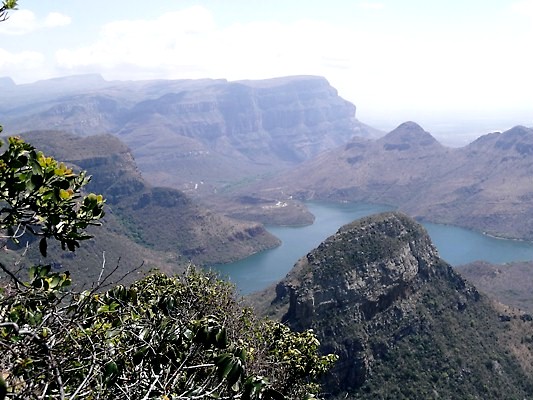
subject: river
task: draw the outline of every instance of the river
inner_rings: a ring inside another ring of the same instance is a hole
[[[361,217],[389,210],[391,207],[360,203],[339,204],[310,202],[306,204],[315,217],[315,222],[311,225],[300,227],[267,226],[268,230],[283,242],[279,247],[256,254],[242,260],[230,264],[216,265],[212,267],[235,284],[242,295],[260,290],[282,279],[300,257],[304,256],[328,237],[336,232],[341,226]],[[504,263],[514,261],[533,260],[533,243],[513,240],[499,239],[454,226],[429,223],[423,223],[443,259],[453,265],[458,265],[478,260],[483,260],[495,263]]]

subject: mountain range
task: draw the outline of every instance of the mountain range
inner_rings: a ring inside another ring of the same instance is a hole
[[[295,165],[324,151],[344,144],[355,135],[375,135],[380,133],[355,119],[355,106],[338,96],[337,92],[323,77],[299,76],[256,81],[192,80],[124,82],[120,81],[106,81],[97,75],[84,76],[61,78],[24,85],[4,84],[3,96],[0,100],[0,119],[9,134],[38,129],[58,129],[84,136],[105,133],[116,135],[129,146],[143,175],[151,184],[175,187],[192,195],[209,195],[228,186]]]
[[[143,272],[154,266],[172,274],[191,262],[202,264],[231,261],[279,244],[259,223],[241,219],[281,224],[311,223],[313,218],[300,200],[359,201],[390,204],[403,211],[380,214],[347,224],[301,259],[281,282],[249,299],[260,313],[282,320],[296,330],[313,329],[321,340],[323,352],[339,354],[340,360],[324,382],[329,398],[429,399],[521,399],[533,397],[533,321],[530,315],[493,301],[440,258],[425,230],[412,217],[463,226],[501,236],[533,239],[532,205],[533,129],[519,126],[505,132],[488,134],[462,148],[446,148],[416,123],[408,121],[384,136],[355,119],[355,106],[342,99],[323,77],[301,76],[258,81],[194,80],[125,82],[108,82],[95,74],[17,85],[8,79],[0,79],[0,119],[9,134],[19,133],[40,150],[94,176],[88,189],[106,195],[108,207],[107,218],[92,240],[75,253],[64,254],[50,248],[54,268],[69,269],[87,285],[96,280],[104,264],[119,265],[119,277],[138,265]],[[511,303],[503,294],[513,279],[506,271],[477,263],[463,268],[464,274],[486,292],[517,308],[526,303]],[[20,253],[11,248],[1,255],[20,262]],[[39,257],[36,249],[30,250],[29,259]],[[205,203],[216,207],[221,213],[205,208]]]
[[[316,199],[331,201],[359,201],[391,205],[416,218],[435,222],[460,226],[497,236],[533,240],[533,219],[527,217],[533,214],[533,129],[520,126],[505,131],[488,134],[461,148],[450,148],[443,146],[427,132],[414,122],[407,122],[377,140],[356,137],[344,146],[328,151],[261,185],[256,185],[254,195],[259,198],[274,198],[280,201],[286,198],[306,200]]]
[[[533,240],[533,220],[522,216],[531,215],[533,134],[531,128],[517,126],[505,132],[490,133],[461,148],[446,148],[415,122],[406,122],[386,135],[356,120],[356,107],[340,97],[324,78],[315,76],[295,76],[256,81],[196,80],[106,81],[98,74],[54,79],[20,86],[4,79],[2,84],[4,96],[0,100],[0,119],[9,135],[32,129],[59,129],[83,136],[106,133],[116,136],[128,146],[144,179],[153,186],[170,186],[202,200],[212,209],[232,217],[269,224],[298,225],[311,223],[313,218],[298,200],[359,201],[388,204],[416,218],[441,223],[458,225],[497,236]]]
[[[69,164],[76,170],[87,170],[92,177],[87,190],[103,194],[107,201],[105,218],[102,226],[94,229],[95,237],[74,253],[50,250],[51,257],[59,267],[71,270],[75,278],[85,284],[95,281],[100,271],[94,265],[101,265],[104,252],[112,269],[118,262],[121,266],[119,274],[145,263],[143,270],[157,268],[173,273],[181,270],[191,262],[200,265],[230,262],[278,245],[280,241],[265,230],[261,224],[233,220],[205,208],[177,189],[149,185],[143,178],[128,147],[116,137],[109,135],[97,135],[85,137],[57,131],[32,131],[24,134],[23,138],[43,152]],[[32,249],[28,255],[28,262],[34,262],[38,256],[38,249]]]

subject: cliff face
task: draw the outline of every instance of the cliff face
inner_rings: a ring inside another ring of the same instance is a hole
[[[241,179],[290,166],[311,158],[323,151],[345,144],[355,135],[370,135],[375,133],[355,118],[355,106],[338,96],[337,92],[324,78],[312,76],[296,76],[259,81],[228,82],[224,80],[120,82],[97,81],[93,89],[77,83],[75,78],[55,83],[79,88],[66,90],[67,95],[53,91],[43,100],[42,85],[35,84],[35,93],[32,98],[32,85],[12,88],[9,95],[16,100],[16,108],[0,102],[0,108],[5,107],[4,127],[11,133],[32,129],[58,129],[83,135],[106,133],[117,135],[130,147],[144,176],[154,184],[171,186],[196,194],[211,194],[214,190]],[[19,92],[25,92],[26,102],[20,100]]]
[[[526,377],[517,360],[498,339],[508,327],[503,326],[497,312],[483,296],[440,259],[425,230],[418,224],[402,214],[386,213],[360,220],[345,226],[300,260],[284,280],[278,284],[271,309],[285,306],[287,310],[282,320],[298,330],[313,328],[319,337],[325,352],[333,352],[339,355],[339,361],[325,383],[325,390],[333,396],[348,392],[351,398],[458,398],[508,398],[510,392],[520,398],[531,396],[531,377]]]
[[[213,151],[224,153],[233,151],[255,162],[271,162],[275,160],[286,162],[298,162],[309,158],[321,151],[344,143],[356,133],[355,106],[340,98],[325,79],[317,77],[295,77],[290,79],[274,79],[261,84],[253,82],[241,82],[218,84],[198,90],[190,90],[167,94],[156,99],[138,103],[132,110],[131,118],[120,132],[126,139],[138,124],[144,124],[156,118],[163,120],[178,135],[193,138]]]
[[[359,322],[371,320],[379,313],[412,293],[416,287],[437,273],[435,265],[438,260],[438,255],[429,238],[420,226],[412,224],[404,215],[391,213],[355,222],[341,228],[337,234],[327,239],[298,263],[295,269],[280,285],[286,287],[290,302],[289,310],[284,318],[297,324],[302,328],[311,325],[310,317],[317,315],[329,315],[340,312],[351,320]]]

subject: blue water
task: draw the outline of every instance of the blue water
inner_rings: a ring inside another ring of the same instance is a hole
[[[315,216],[315,221],[312,225],[301,227],[281,227],[277,226],[267,227],[269,231],[280,239],[282,243],[279,247],[249,257],[234,263],[213,266],[213,268],[235,283],[240,293],[245,294],[260,290],[281,280],[293,266],[297,260],[316,247],[329,236],[333,234],[343,225],[365,216],[392,209],[385,206],[357,203],[347,204],[307,203],[308,208]],[[465,229],[452,226],[429,223],[423,223],[437,248],[441,257],[453,265],[458,265],[478,260],[483,260],[495,263],[503,263],[513,261],[533,260],[533,243],[493,238],[488,236]]]

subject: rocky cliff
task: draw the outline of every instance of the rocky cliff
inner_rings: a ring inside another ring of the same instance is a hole
[[[510,348],[516,349],[512,340],[502,340],[510,329],[489,301],[441,260],[423,227],[404,215],[397,213],[385,213],[360,220],[345,226],[300,260],[283,281],[278,284],[268,312],[276,314],[284,310],[283,320],[296,329],[314,329],[321,341],[324,351],[337,353],[340,358],[331,376],[327,377],[325,389],[331,395],[354,398],[413,399],[448,399],[529,398],[533,393],[532,380]]]
[[[267,173],[308,160],[321,152],[344,144],[356,135],[368,136],[376,132],[355,119],[355,106],[338,96],[337,92],[323,77],[299,76],[257,81],[242,81],[230,82],[223,80],[119,82],[106,82],[93,76],[49,81],[49,87],[60,86],[64,91],[50,90],[46,99],[42,89],[48,82],[13,87],[8,93],[13,102],[0,104],[4,127],[11,134],[30,129],[58,129],[83,135],[106,133],[117,135],[132,149],[139,167],[145,177],[154,184],[169,185],[196,194],[211,194],[215,190],[252,176]],[[89,81],[94,82],[92,87],[86,86]]]

